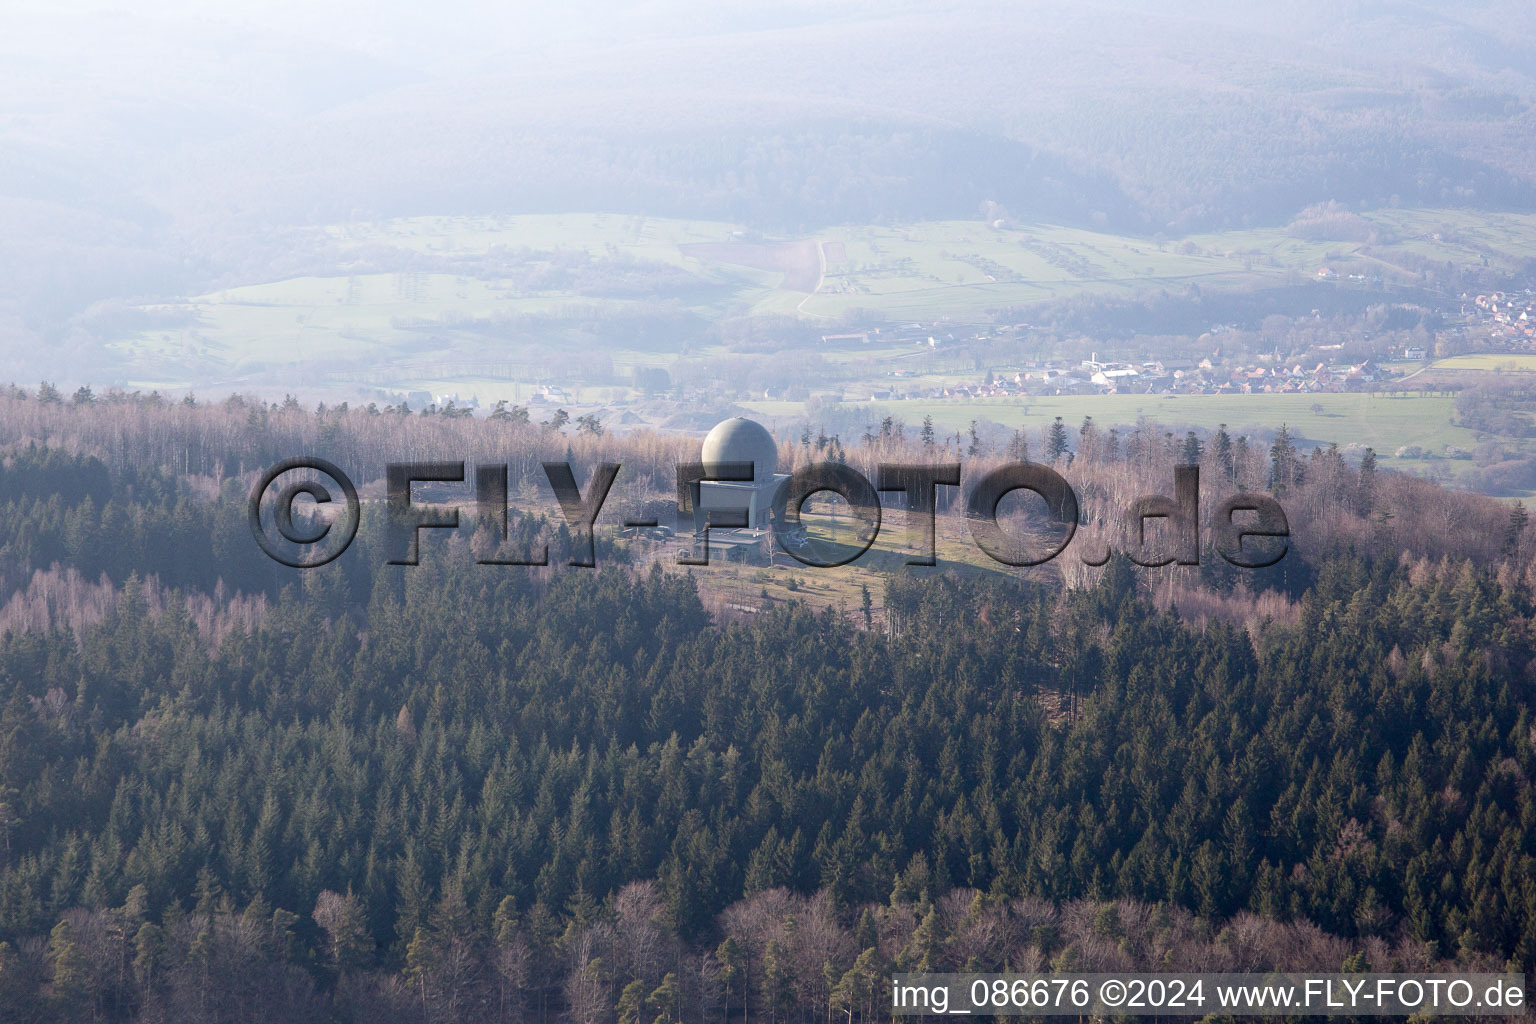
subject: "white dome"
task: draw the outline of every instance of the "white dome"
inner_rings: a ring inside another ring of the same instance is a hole
[[[756,481],[760,483],[771,480],[776,470],[778,458],[777,445],[770,433],[759,423],[742,417],[736,417],[719,422],[707,435],[702,446],[701,462],[708,468],[731,462],[753,463]]]

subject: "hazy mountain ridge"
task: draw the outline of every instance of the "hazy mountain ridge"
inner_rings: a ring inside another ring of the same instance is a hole
[[[11,227],[0,247],[0,344],[23,355],[38,342],[67,343],[71,318],[97,301],[195,295],[231,277],[270,278],[253,260],[281,262],[288,227],[425,214],[602,210],[727,220],[787,233],[833,224],[973,217],[986,199],[1019,218],[1152,235],[1286,222],[1308,203],[1535,208],[1533,37],[1519,4],[1463,3],[1450,12],[1413,4],[1303,4],[1280,15],[1231,13],[1214,6],[928,3],[892,7],[859,3],[796,5],[750,16],[682,2],[625,7],[604,2],[530,16],[449,3],[431,20],[405,7],[368,7],[366,19],[294,5],[232,5],[213,15],[98,13],[30,5],[9,16],[10,39],[1,43],[0,208]]]
[[[239,207],[281,217],[290,200],[265,194],[252,178],[299,182],[324,167],[314,198],[331,206],[399,215],[401,198],[438,213],[450,202],[428,178],[445,168],[491,178],[504,210],[606,208],[718,217],[703,183],[729,189],[752,221],[776,225],[824,222],[844,180],[872,193],[891,217],[969,215],[973,196],[924,180],[933,207],[881,188],[884,165],[866,169],[856,149],[843,161],[794,144],[808,134],[836,142],[867,127],[877,138],[897,137],[907,125],[920,136],[899,158],[922,161],[922,130],[941,125],[1005,164],[1020,142],[1066,162],[1088,200],[1100,191],[1092,179],[1108,173],[1139,207],[1122,228],[1182,230],[1285,218],[1301,203],[1331,198],[1371,204],[1458,201],[1503,207],[1531,203],[1529,155],[1488,130],[1529,111],[1517,94],[1491,89],[1475,64],[1456,79],[1409,59],[1351,53],[1206,24],[1189,38],[1180,19],[1051,11],[1050,27],[974,14],[911,15],[875,22],[724,33],[589,49],[542,61],[516,60],[499,74],[438,80],[381,93],[298,123],[293,145],[286,125],[216,146],[197,166],[198,187],[178,194],[207,199],[210,214]],[[723,133],[778,150],[783,197],[738,188],[747,168],[730,161],[716,168],[701,151]],[[637,193],[605,174],[604,156],[619,167],[655,168],[654,185]],[[1485,153],[1445,144],[1469,118],[1488,136]],[[997,200],[1028,208],[1034,179],[999,183]],[[219,189],[232,167],[245,170],[235,180],[239,204]],[[602,139],[599,152],[572,150],[572,139]]]

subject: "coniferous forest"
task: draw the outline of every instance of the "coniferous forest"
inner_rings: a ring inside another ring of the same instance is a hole
[[[229,403],[207,407],[50,400],[12,388],[0,414],[0,1021],[799,1021],[884,1019],[879,988],[892,970],[1531,968],[1536,964],[1536,668],[1531,634],[1533,554],[1522,510],[1286,447],[1230,438],[1108,437],[1086,425],[1070,439],[1086,495],[1192,455],[1225,484],[1281,493],[1297,540],[1284,571],[1247,579],[1203,566],[1178,588],[1117,556],[1097,575],[892,573],[879,616],[787,600],[755,616],[726,616],[707,600],[708,576],[665,569],[602,533],[598,569],[560,569],[572,537],[550,520],[520,514],[513,533],[549,540],[553,570],[476,565],[468,537],[424,540],[420,566],[384,566],[371,519],[348,557],[309,573],[279,569],[256,550],[243,521],[251,478],[278,455],[340,450],[356,463],[424,430],[513,452],[660,461],[664,441],[555,437],[549,428]]]

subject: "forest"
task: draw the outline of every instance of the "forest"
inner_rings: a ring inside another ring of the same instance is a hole
[[[784,601],[753,617],[713,609],[708,574],[684,575],[605,533],[599,570],[560,569],[561,527],[517,515],[513,538],[551,540],[554,569],[474,565],[475,535],[429,540],[419,567],[385,566],[373,523],[347,558],[306,574],[266,563],[243,528],[245,490],[272,452],[321,451],[382,470],[382,452],[539,453],[665,466],[686,440],[583,435],[534,424],[229,402],[168,404],[139,396],[62,396],[12,387],[0,408],[0,1005],[3,1021],[796,1021],[881,1019],[880,980],[896,969],[1530,969],[1536,960],[1536,691],[1530,623],[1536,574],[1524,510],[1288,446],[1228,438],[1058,429],[1027,452],[1066,464],[1084,498],[1145,490],[1175,460],[1204,460],[1210,478],[1279,494],[1297,539],[1283,571],[1249,577],[1205,564],[1178,578],[1115,558],[1105,569],[985,575],[944,572],[890,574],[879,612]],[[908,443],[903,434],[847,445],[853,463]]]

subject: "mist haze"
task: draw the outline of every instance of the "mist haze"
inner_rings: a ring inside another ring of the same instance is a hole
[[[4,216],[3,338],[8,357],[31,363],[41,342],[97,357],[73,332],[95,302],[171,298],[225,283],[281,276],[287,230],[337,222],[423,215],[602,211],[729,220],[783,232],[840,223],[973,216],[979,201],[996,200],[1017,217],[1149,234],[1280,223],[1310,203],[1531,206],[1532,34],[1521,4],[1299,4],[1239,17],[1220,4],[793,4],[740,12],[706,4],[448,5],[162,4],[127,6],[10,4],[4,17],[0,201]]]

